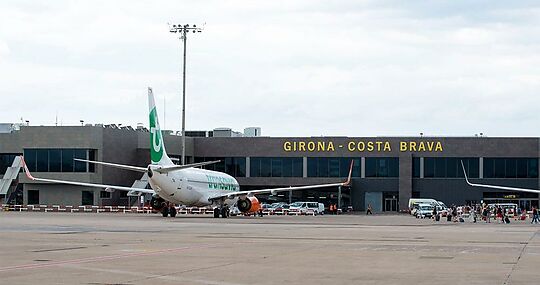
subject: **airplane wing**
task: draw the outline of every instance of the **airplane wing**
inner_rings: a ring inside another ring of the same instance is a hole
[[[196,163],[183,165],[159,166],[153,170],[159,173],[167,173],[178,170],[195,167],[198,167],[216,163],[221,161],[216,159],[216,161],[212,161]],[[135,171],[140,172],[147,172],[147,168],[135,166],[126,165],[107,162],[93,161],[82,159],[75,159],[74,160],[78,161],[91,163],[96,164],[123,169]]]
[[[279,192],[304,190],[331,187],[346,186],[350,186],[351,181],[352,171],[354,162],[352,160],[349,173],[347,180],[344,182],[338,183],[320,184],[303,186],[289,187],[278,188],[262,189],[247,191],[241,191],[231,192],[223,194],[209,198],[209,200],[230,199],[241,196],[252,196],[256,194],[263,194],[270,193],[274,195]]]
[[[50,183],[55,183],[72,185],[79,186],[102,188],[109,192],[116,190],[129,191],[137,191],[141,193],[146,193],[155,194],[154,190],[150,189],[136,188],[123,186],[119,186],[102,184],[97,184],[81,182],[50,179],[39,178],[33,177],[28,168],[24,160],[24,157],[22,157],[23,167],[28,178],[34,181],[38,181]]]
[[[146,172],[148,168],[134,166],[126,165],[119,164],[106,162],[94,161],[87,160],[74,158],[74,160],[78,161],[91,163],[94,164],[98,164],[112,167],[117,168],[135,171],[140,172]]]
[[[481,184],[471,183],[468,179],[464,166],[463,161],[461,161],[462,167],[466,181],[467,184],[474,187],[479,187],[495,189],[510,191],[528,192],[533,193],[540,193],[540,190],[523,188],[512,187],[502,186],[493,185]]]

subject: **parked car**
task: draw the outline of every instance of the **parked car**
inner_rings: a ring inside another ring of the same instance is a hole
[[[433,214],[433,212],[434,206],[430,204],[419,204],[416,213],[416,217],[419,218],[431,217]]]
[[[285,203],[279,202],[281,203],[273,203],[271,206],[270,210],[270,214],[275,215],[287,215],[289,210],[289,205]]]

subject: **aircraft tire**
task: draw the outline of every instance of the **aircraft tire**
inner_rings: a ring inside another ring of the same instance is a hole
[[[172,218],[176,217],[177,211],[175,207],[173,206],[171,207],[170,207],[169,211],[170,217],[174,217]]]
[[[161,212],[163,217],[167,217],[169,213],[169,209],[168,207],[164,207]]]
[[[221,209],[221,217],[224,218],[228,218],[229,214],[228,207],[224,207],[222,208]]]

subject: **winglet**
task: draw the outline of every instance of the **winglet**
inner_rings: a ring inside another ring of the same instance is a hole
[[[23,167],[25,171],[27,177],[32,180],[36,180],[35,179],[31,174],[28,168],[24,159],[24,156],[21,155],[21,160],[23,164]]]
[[[353,171],[354,160],[351,160],[350,168],[347,180],[341,185],[346,186],[350,186],[351,184],[352,171]]]
[[[464,165],[464,164],[462,160],[460,160],[464,175],[467,184],[473,186],[469,181],[467,175]]]

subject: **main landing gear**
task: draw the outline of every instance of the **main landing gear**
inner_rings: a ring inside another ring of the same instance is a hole
[[[213,214],[214,218],[219,218],[220,216],[223,218],[228,218],[229,216],[229,207],[225,206],[221,207],[218,207],[214,208],[214,210]]]
[[[175,208],[174,204],[170,204],[168,203],[161,211],[163,217],[167,217],[169,215],[174,218],[176,216],[177,212],[176,208]]]

